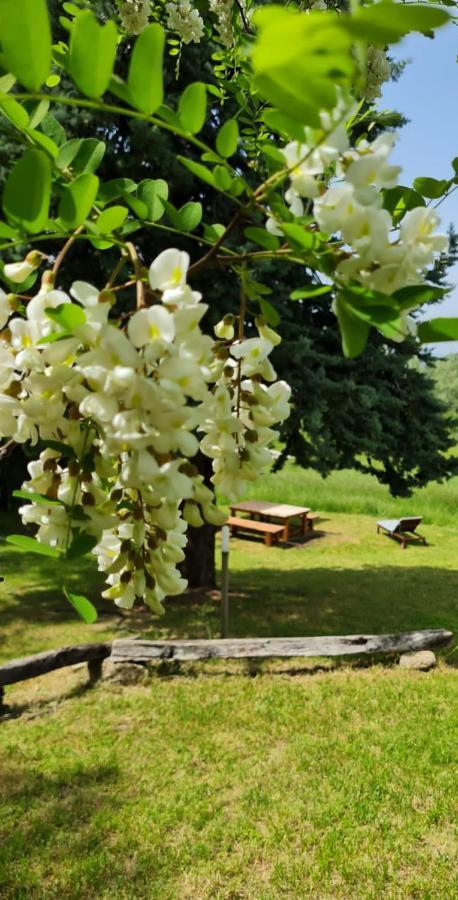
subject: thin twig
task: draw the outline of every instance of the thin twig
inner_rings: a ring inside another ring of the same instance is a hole
[[[145,295],[145,287],[142,278],[141,263],[134,245],[130,242],[126,242],[125,246],[133,264],[136,284],[137,310],[144,308],[146,306]]]
[[[245,269],[243,269],[240,276],[240,299],[238,325],[238,340],[243,342],[244,336],[244,323],[246,311],[246,297],[245,274]],[[242,357],[240,357],[238,361],[237,372],[237,388],[236,411],[236,416],[238,420],[240,416],[241,394]]]
[[[252,34],[253,32],[246,17],[244,8],[240,0],[235,0],[235,2],[240,14],[244,28],[247,33]]]
[[[83,231],[85,226],[81,225],[68,239],[60,251],[56,258],[52,268],[52,272],[55,279],[56,278],[61,264],[66,255],[76,240],[77,236]]]
[[[112,290],[115,282],[122,269],[126,263],[126,255],[122,255],[113,269],[106,284],[104,288],[105,291]]]
[[[192,276],[202,268],[210,263],[228,236],[236,227],[244,217],[246,213],[244,209],[238,209],[224,231],[206,254],[189,268],[189,275]]]

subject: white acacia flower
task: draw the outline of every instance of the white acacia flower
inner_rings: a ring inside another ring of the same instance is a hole
[[[31,251],[26,257],[25,259],[14,263],[5,264],[4,269],[5,276],[11,281],[15,283],[23,283],[41,264],[44,257],[39,251]]]
[[[217,338],[231,341],[234,337],[235,332],[234,327],[234,316],[228,315],[218,322],[214,327],[214,331]]]
[[[445,251],[448,246],[448,237],[444,234],[433,234],[441,221],[434,209],[425,207],[418,207],[407,212],[402,221],[400,229],[400,236],[403,242],[417,249],[420,265],[425,265],[429,263],[434,253]],[[425,261],[421,261],[424,255]]]
[[[187,272],[190,260],[189,254],[184,251],[170,248],[164,251],[154,260],[149,269],[149,282],[152,289],[163,291],[179,288],[185,285]]]
[[[157,343],[159,353],[161,345],[170,344],[173,340],[175,336],[175,327],[173,317],[163,306],[156,305],[146,309],[142,309],[135,313],[129,322],[128,329],[128,335],[135,347],[140,348],[148,344]]]

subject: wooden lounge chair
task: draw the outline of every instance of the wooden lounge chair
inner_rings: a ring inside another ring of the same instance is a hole
[[[409,518],[403,518],[396,520],[382,520],[377,522],[377,534],[382,529],[383,533],[399,541],[404,550],[407,543],[417,541],[426,545],[426,539],[416,532],[416,527],[422,522],[422,517],[411,517]]]

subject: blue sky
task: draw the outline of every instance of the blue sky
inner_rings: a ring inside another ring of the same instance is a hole
[[[393,161],[403,167],[400,182],[410,186],[414,178],[421,176],[440,178],[449,178],[452,173],[451,161],[454,156],[458,156],[458,66],[456,60],[458,49],[458,27],[450,25],[437,31],[435,39],[429,39],[417,34],[410,36],[391,49],[394,58],[411,60],[398,82],[390,82],[385,85],[379,108],[393,108],[404,114],[410,121],[399,133],[398,142],[393,154]],[[438,210],[445,230],[451,221],[458,229],[458,189]],[[434,315],[458,316],[458,287],[441,304],[434,307]],[[452,351],[458,352],[458,342],[438,345],[437,352],[441,354]],[[449,279],[458,285],[458,265]]]

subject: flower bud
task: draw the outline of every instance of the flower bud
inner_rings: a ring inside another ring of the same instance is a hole
[[[4,274],[9,280],[15,283],[22,283],[36,270],[41,263],[42,259],[41,255],[35,251],[27,255],[27,256],[24,260],[14,263],[6,264],[4,267]]]
[[[48,270],[43,273],[41,281],[41,289],[44,294],[52,290],[53,290],[55,282],[55,274],[50,270]]]
[[[214,330],[215,334],[219,339],[228,340],[233,340],[234,336],[234,316],[230,314],[223,317],[224,318],[215,325]]]
[[[276,346],[281,342],[281,338],[273,329],[269,327],[266,321],[263,316],[257,316],[255,322],[256,326],[258,330],[260,337],[272,344],[272,346]]]
[[[108,303],[112,306],[116,301],[116,297],[114,292],[109,290],[104,290],[100,292],[98,299],[100,303]]]

